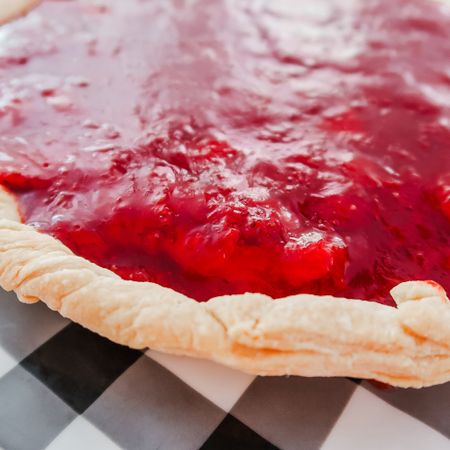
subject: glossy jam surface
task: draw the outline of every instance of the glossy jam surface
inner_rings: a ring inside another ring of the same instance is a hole
[[[433,279],[449,291],[450,243],[450,12],[444,4],[427,0],[351,0],[305,1],[176,0],[116,2],[46,1],[28,16],[0,29],[0,182],[16,194],[25,222],[64,241],[73,251],[131,280],[154,281],[202,300],[218,295],[249,291],[266,293],[275,297],[304,292],[369,299],[392,304],[388,292],[396,283],[410,279]]]

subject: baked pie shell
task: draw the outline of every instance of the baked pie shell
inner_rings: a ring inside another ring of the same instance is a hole
[[[170,353],[210,359],[245,372],[262,375],[342,376],[373,379],[401,387],[422,387],[450,381],[450,303],[443,288],[430,281],[411,281],[399,284],[391,292],[398,308],[367,301],[303,294],[275,300],[265,295],[254,293],[216,297],[206,302],[200,303],[171,289],[152,283],[127,281],[112,272],[75,255],[58,240],[22,223],[14,196],[5,189],[0,188],[0,284],[6,291],[15,291],[21,301],[27,303],[41,301],[64,316],[117,343],[140,349],[149,348]]]

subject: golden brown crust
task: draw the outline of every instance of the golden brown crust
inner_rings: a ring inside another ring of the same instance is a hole
[[[398,305],[397,309],[371,302],[335,298],[330,296],[298,295],[274,301],[261,293],[217,297],[205,303],[199,303],[179,293],[152,283],[125,281],[113,273],[75,255],[59,241],[18,222],[17,209],[11,195],[0,191],[0,232],[0,285],[7,290],[14,290],[23,302],[44,301],[51,309],[116,342],[138,348],[147,347],[173,353],[208,358],[250,373],[270,375],[293,374],[308,376],[346,376],[377,379],[393,385],[419,387],[450,381],[450,304],[442,288],[432,283],[410,282],[400,284],[391,292]]]

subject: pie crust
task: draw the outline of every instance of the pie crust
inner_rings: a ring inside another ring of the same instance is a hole
[[[114,273],[75,255],[58,240],[22,223],[14,196],[0,186],[0,286],[9,291],[14,290],[22,302],[31,303],[41,300],[62,315],[116,342],[135,348],[150,348],[170,353],[207,358],[250,373],[262,375],[341,376],[374,379],[401,387],[422,387],[450,381],[450,303],[443,288],[431,281],[411,281],[400,284],[391,291],[398,308],[394,308],[374,302],[304,294],[274,300],[264,294],[250,294],[223,296],[201,303],[172,290],[153,283],[126,281]],[[0,1],[0,18],[7,20],[25,11],[34,0],[23,0],[16,11],[2,9],[7,2]]]
[[[0,25],[6,22],[16,18],[28,12],[32,7],[37,5],[41,0],[13,0],[15,1],[7,0],[0,0]]]
[[[392,290],[397,309],[373,302],[303,294],[276,300],[261,294],[248,294],[217,297],[202,304],[168,288],[153,283],[126,281],[115,274],[75,255],[58,240],[21,223],[14,199],[6,190],[0,190],[0,285],[8,291],[14,290],[22,302],[31,303],[41,300],[62,315],[116,342],[135,348],[150,348],[170,353],[207,358],[246,372],[262,375],[343,376],[373,379],[403,387],[421,387],[450,381],[450,303],[443,289],[433,282],[413,281],[402,283]]]

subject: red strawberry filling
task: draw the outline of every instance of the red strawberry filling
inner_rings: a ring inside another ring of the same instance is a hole
[[[253,291],[279,297],[302,292],[348,296],[392,304],[388,292],[396,283],[411,279],[433,279],[449,291],[450,245],[450,13],[446,5],[428,0],[391,0],[291,2],[242,2],[237,0],[170,2],[132,0],[128,2],[105,2],[103,7],[94,7],[86,1],[46,1],[26,17],[0,28],[0,182],[16,194],[25,222],[62,240],[76,253],[131,280],[156,282],[202,300],[218,295]]]

